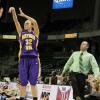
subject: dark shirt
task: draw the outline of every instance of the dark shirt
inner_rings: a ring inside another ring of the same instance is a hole
[[[57,85],[57,78],[58,77],[54,76],[52,77],[51,78],[51,84],[56,85]]]

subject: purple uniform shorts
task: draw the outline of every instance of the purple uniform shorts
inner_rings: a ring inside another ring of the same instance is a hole
[[[33,57],[35,58],[29,57],[22,57],[24,58],[20,58],[19,65],[19,75],[20,81],[22,86],[26,86],[28,82],[29,81],[31,85],[36,85],[38,79],[39,69],[39,62],[38,57]]]

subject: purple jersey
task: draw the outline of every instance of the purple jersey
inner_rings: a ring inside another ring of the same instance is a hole
[[[38,52],[37,48],[39,39],[34,35],[34,31],[29,32],[25,31],[21,32],[21,34],[19,38],[20,45],[20,49],[19,56],[31,55],[38,56]]]

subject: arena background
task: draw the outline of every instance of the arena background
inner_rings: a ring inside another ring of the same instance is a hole
[[[15,32],[15,27],[11,16],[8,12],[8,10],[10,6],[14,6],[19,13],[18,8],[21,7],[25,13],[35,18],[37,21],[39,25],[40,31],[40,38],[39,49],[41,62],[42,74],[45,75],[50,74],[52,70],[62,70],[65,63],[73,51],[79,50],[79,46],[82,40],[86,40],[90,42],[90,47],[89,51],[95,56],[99,64],[100,62],[100,56],[99,58],[100,50],[100,45],[99,41],[100,37],[100,18],[99,20],[100,14],[100,0],[74,0],[74,3],[73,8],[63,9],[56,10],[52,9],[52,5],[53,1],[51,0],[41,0],[43,1],[38,0],[32,1],[34,0],[3,0],[4,4],[4,12],[2,20],[1,18],[0,35],[0,74],[1,78],[5,76],[10,76],[13,80],[13,77],[17,77],[18,75],[18,59],[17,55],[19,47],[19,44],[17,38],[18,36],[16,30]],[[17,37],[10,39],[8,38],[4,38],[4,35],[13,35]],[[18,17],[20,22],[23,23],[24,21],[22,18]]]

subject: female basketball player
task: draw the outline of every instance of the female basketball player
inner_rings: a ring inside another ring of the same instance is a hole
[[[19,8],[20,14],[18,14],[18,15],[27,19],[24,24],[24,26],[23,30],[17,18],[16,12],[14,7],[10,7],[9,9],[9,13],[11,13],[16,27],[17,31],[19,35],[20,50],[19,53],[19,76],[21,84],[20,93],[20,100],[25,100],[26,90],[26,86],[28,82],[29,81],[31,85],[32,95],[34,100],[37,100],[37,89],[36,85],[39,74],[40,76],[39,71],[40,69],[39,64],[40,66],[39,60],[39,56],[37,48],[39,40],[39,30],[38,25],[35,19],[32,18],[28,16],[22,12],[21,8]]]

